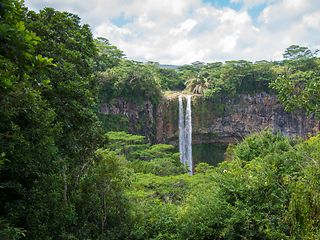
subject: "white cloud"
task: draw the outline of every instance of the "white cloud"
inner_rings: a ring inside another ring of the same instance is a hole
[[[179,35],[180,34],[184,34],[184,35],[190,32],[194,27],[197,23],[198,22],[192,19],[188,19],[178,25],[177,27],[170,29],[169,34],[175,36]]]
[[[261,29],[270,43],[276,42],[278,44],[271,50],[277,55],[279,55],[280,46],[283,50],[290,45],[297,44],[314,48],[319,44],[320,40],[319,34],[320,28],[319,20],[320,16],[319,12],[320,6],[320,1],[316,0],[281,0],[267,7],[260,15],[261,25]]]
[[[128,37],[132,36],[132,32],[127,28],[121,28],[114,25],[109,21],[107,21],[103,23],[95,28],[95,31],[96,35],[100,36],[104,36],[113,35],[114,38],[119,40],[124,39]]]
[[[261,21],[266,24],[280,24],[288,24],[292,25],[295,21],[300,20],[303,15],[307,14],[315,10],[319,10],[320,6],[320,0],[282,0],[270,5],[264,9],[260,16]]]
[[[292,44],[298,44],[311,47],[320,46],[319,32],[320,28],[320,0],[231,0],[235,3],[240,1],[243,6],[239,12],[228,7],[218,8],[204,3],[199,0],[96,0],[87,1],[83,0],[30,0],[25,3],[35,9],[50,6],[62,10],[72,11],[76,13],[91,25],[95,36],[102,36],[108,38],[110,42],[124,51],[128,58],[143,61],[153,60],[163,63],[179,64],[190,63],[198,60],[207,62],[236,59],[261,60],[261,59],[272,60],[279,59],[285,48]],[[267,5],[258,18],[260,22],[254,22],[247,10],[251,7],[262,3]],[[122,24],[117,26],[112,19],[124,17]]]
[[[85,22],[89,23],[94,26],[101,21],[107,18],[114,18],[120,15],[124,10],[124,6],[126,6],[129,0],[89,0],[91,1],[83,0],[25,0],[25,4],[32,9],[38,10],[47,7],[52,7],[61,11],[67,11],[72,12],[79,15]]]
[[[317,11],[310,14],[306,14],[308,15],[303,16],[302,23],[306,26],[310,28],[312,28],[316,30],[319,30],[320,28],[320,11]]]

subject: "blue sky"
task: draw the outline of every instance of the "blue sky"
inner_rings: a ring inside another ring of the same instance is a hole
[[[263,60],[280,60],[286,47],[295,44],[308,47],[312,49],[320,48],[320,0],[315,0],[25,0],[26,4],[29,8],[37,11],[45,7],[53,7],[59,10],[72,12],[82,17],[82,22],[90,25],[95,36],[103,36],[127,54],[127,58],[142,61],[155,61],[165,64],[185,64],[197,61],[207,62],[244,59],[252,61]]]
[[[230,7],[236,10],[240,10],[242,5],[244,5],[240,2],[234,2],[227,0],[205,0],[202,2],[209,4],[218,8],[229,7]]]

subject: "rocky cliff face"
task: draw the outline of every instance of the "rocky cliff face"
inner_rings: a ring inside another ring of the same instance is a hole
[[[123,129],[128,129],[130,133],[132,133],[146,136],[149,142],[155,142],[156,137],[155,136],[156,132],[155,129],[156,119],[155,114],[157,106],[152,105],[151,101],[146,101],[140,104],[129,102],[122,99],[114,99],[109,103],[103,103],[100,107],[100,111],[102,114],[114,116],[119,116],[128,120],[123,122],[129,126],[123,127]],[[118,122],[119,126],[124,123]]]
[[[198,96],[193,96],[192,103],[193,143],[233,143],[238,141],[247,135],[256,132],[267,129],[271,129],[274,131],[279,131],[288,136],[300,136],[305,137],[309,134],[315,134],[318,130],[318,122],[312,117],[307,117],[301,113],[287,113],[279,102],[276,97],[263,93],[252,96],[248,95],[241,95],[234,99],[223,98],[216,102],[210,101]],[[112,105],[104,104],[101,108],[101,113],[112,114],[118,114],[126,116],[129,121],[129,131],[133,133],[137,133],[145,135],[152,142],[177,144],[178,138],[178,99],[175,97],[171,98],[164,98],[162,102],[157,106],[152,106],[151,102],[146,102],[139,106],[135,104],[129,103],[119,100],[115,101]]]

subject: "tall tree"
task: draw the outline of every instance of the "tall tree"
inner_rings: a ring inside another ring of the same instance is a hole
[[[124,56],[123,52],[117,48],[117,47],[110,44],[109,40],[106,39],[101,37],[97,37],[99,38],[95,39],[95,43],[97,50],[97,55],[95,59],[95,65],[94,70],[97,71],[103,72],[118,65],[119,65],[120,61]]]
[[[5,217],[9,227],[13,225],[26,230],[28,239],[47,239],[51,237],[66,239],[71,236],[76,224],[76,214],[74,206],[76,201],[81,177],[85,174],[92,161],[94,153],[102,140],[99,122],[95,113],[97,90],[95,75],[93,70],[96,53],[96,47],[90,30],[87,25],[80,25],[80,19],[75,15],[50,9],[45,9],[39,13],[27,12],[22,3],[15,1],[4,1],[1,6],[0,29],[1,33],[0,60],[1,69],[0,98],[0,112],[1,116],[0,129],[0,150],[2,167],[0,177],[1,184],[0,205],[1,216]],[[5,237],[10,239],[15,237],[11,233]],[[0,225],[0,234],[7,229],[2,230]],[[54,59],[43,56],[55,57]]]
[[[294,45],[289,47],[285,52],[283,56],[289,56],[290,60],[285,60],[282,65],[276,68],[276,70],[278,77],[272,82],[271,87],[277,91],[279,98],[284,105],[287,111],[298,109],[306,111],[310,114],[316,114],[319,118],[320,114],[319,110],[320,102],[320,59],[315,57],[315,53],[313,53],[307,48]]]
[[[122,60],[119,65],[102,73],[100,76],[100,80],[102,87],[102,94],[101,98],[103,101],[107,101],[113,98],[120,97],[128,101],[139,103],[149,99],[153,103],[158,103],[161,97],[161,91],[160,87],[150,69],[147,65],[145,65],[132,61]]]
[[[312,52],[309,48],[300,46],[298,45],[292,45],[288,47],[283,54],[284,59],[293,59],[297,60],[302,59],[306,59],[314,57],[318,51]]]
[[[64,175],[70,176],[70,179],[66,178],[65,193],[65,199],[69,198],[69,194],[76,185],[79,179],[88,165],[88,161],[101,141],[100,126],[95,112],[97,92],[97,82],[93,70],[94,65],[92,64],[97,53],[93,37],[88,25],[81,25],[79,17],[73,14],[65,12],[60,12],[50,8],[46,8],[38,13],[33,12],[29,12],[27,18],[28,27],[35,32],[42,39],[41,43],[37,45],[37,52],[52,56],[56,65],[55,69],[45,74],[38,74],[39,78],[51,80],[51,87],[43,93],[45,97],[57,114],[56,121],[62,129],[61,133],[56,136],[56,141],[59,148],[60,156],[65,163],[62,171]]]
[[[55,144],[54,137],[59,132],[59,127],[54,121],[56,116],[54,111],[48,103],[42,96],[41,92],[48,87],[48,82],[33,75],[34,71],[44,74],[49,66],[53,66],[52,60],[36,53],[35,49],[41,40],[34,32],[27,30],[24,20],[25,8],[19,0],[1,1],[0,16],[0,110],[0,153],[3,164],[0,174],[0,215],[6,218],[9,224],[22,228],[27,228],[25,207],[33,203],[30,194],[44,178],[50,176],[56,167],[55,163],[57,151]],[[4,225],[0,225],[0,239],[17,239],[24,231],[10,231],[6,229],[1,229]]]

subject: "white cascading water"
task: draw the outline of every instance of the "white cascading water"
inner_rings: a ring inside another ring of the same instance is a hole
[[[190,174],[191,175],[193,174],[193,170],[192,151],[192,127],[191,108],[191,96],[189,95],[185,98],[187,98],[186,117],[185,123],[186,141],[186,159],[188,162]]]
[[[180,162],[185,165],[186,163],[185,146],[185,123],[184,116],[183,101],[182,96],[179,96],[179,146],[180,158]]]
[[[186,112],[186,113],[184,117],[183,102],[182,96],[179,96],[179,143],[180,161],[185,165],[187,164],[189,168],[190,175],[194,174],[193,173],[192,149],[192,120],[191,113],[191,96],[190,95],[186,96],[187,101]]]

